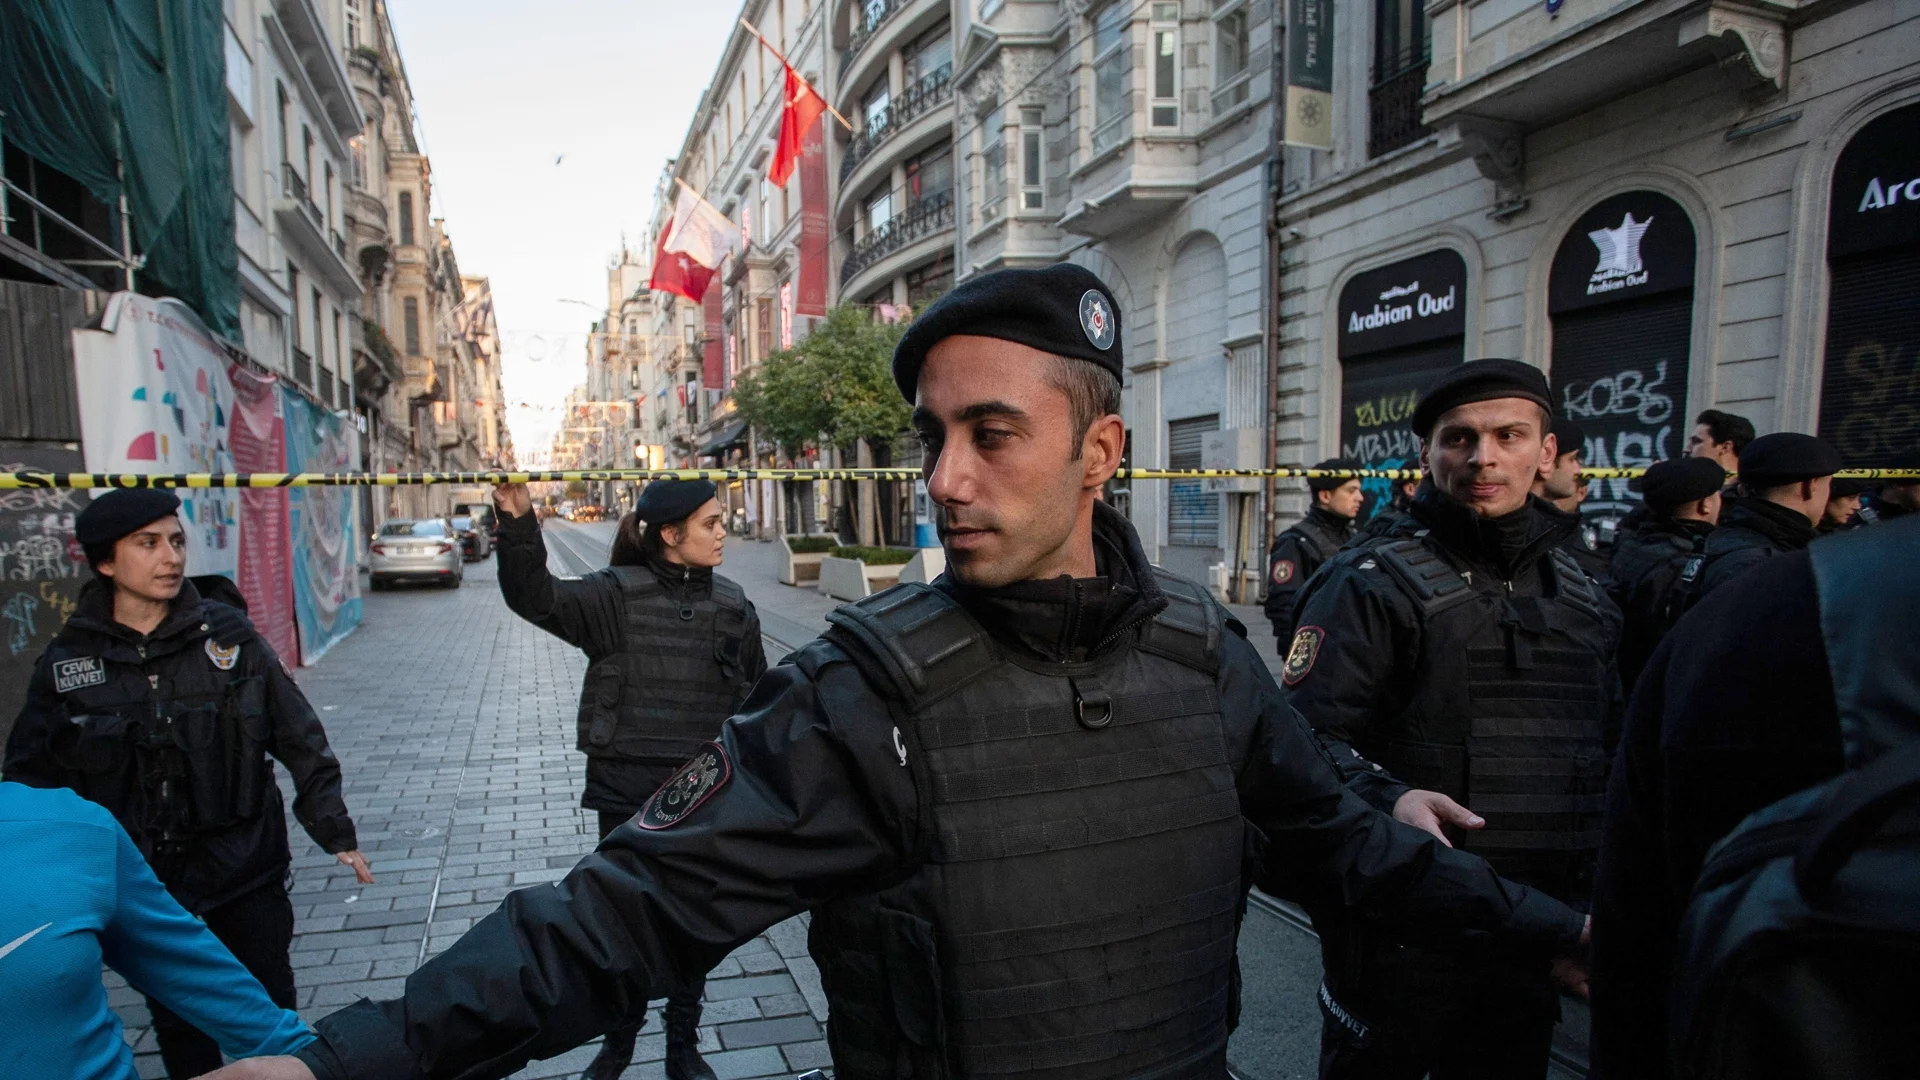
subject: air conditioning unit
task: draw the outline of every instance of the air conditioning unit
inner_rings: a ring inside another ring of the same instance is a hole
[[[1264,467],[1264,430],[1257,428],[1232,428],[1206,433],[1202,437],[1202,469],[1259,469]],[[1203,481],[1204,491],[1224,493],[1254,493],[1261,490],[1263,481],[1256,477],[1239,478],[1214,478]]]

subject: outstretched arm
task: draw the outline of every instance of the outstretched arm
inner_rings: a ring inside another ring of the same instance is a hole
[[[497,540],[497,574],[504,599],[514,613],[596,658],[620,648],[619,598],[617,589],[603,575],[575,580],[556,579],[548,569],[548,554],[538,518],[531,512],[531,501],[525,485],[501,485],[493,497],[500,512]]]

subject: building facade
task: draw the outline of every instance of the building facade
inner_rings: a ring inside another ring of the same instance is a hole
[[[1547,371],[1560,408],[1586,426],[1589,465],[1638,466],[1683,453],[1693,416],[1709,406],[1749,416],[1760,430],[1813,431],[1835,443],[1850,467],[1920,462],[1920,363],[1908,298],[1920,267],[1920,214],[1901,200],[1920,163],[1920,9],[1905,3],[1755,5],[1568,0],[1562,4],[1379,1],[1340,7],[1334,43],[1335,136],[1332,151],[1288,149],[1279,214],[1285,255],[1276,294],[1281,328],[1276,437],[1279,462],[1295,465],[1340,452],[1380,465],[1408,461],[1417,451],[1403,425],[1416,387],[1438,367],[1481,356],[1516,356]],[[1603,518],[1622,516],[1635,500],[1625,481],[1595,481],[1586,510]]]

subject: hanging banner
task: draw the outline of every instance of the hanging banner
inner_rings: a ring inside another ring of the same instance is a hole
[[[794,310],[800,315],[824,317],[827,313],[830,232],[828,224],[826,152],[824,146],[825,122],[818,122],[809,127],[803,138],[800,168],[802,215],[798,241],[799,255],[797,300]]]
[[[288,526],[288,497],[286,491],[246,489],[240,492],[240,524],[246,540],[239,555],[237,584],[248,605],[249,616],[270,647],[290,664],[298,658]],[[230,426],[232,451],[237,468],[246,471],[282,471],[287,463],[284,413],[279,379],[234,364],[228,369],[236,401]]]
[[[704,325],[703,366],[702,376],[703,386],[710,390],[725,389],[724,327],[721,289],[710,287],[706,290],[703,302]]]
[[[1285,108],[1282,141],[1289,144],[1330,150],[1333,143],[1332,44],[1333,0],[1289,0],[1288,10]]]
[[[353,494],[348,488],[288,489],[294,604],[301,664],[313,663],[361,622],[361,605],[356,554],[356,517]],[[289,469],[326,472],[356,469],[356,433],[348,421],[282,388],[287,435],[286,454]]]
[[[227,472],[236,468],[230,448],[228,424],[234,396],[227,372],[228,356],[190,308],[180,301],[118,292],[110,298],[99,330],[74,330],[75,376],[87,469],[104,472]],[[226,491],[182,491],[180,517],[186,533],[188,575],[237,575],[239,544],[239,499]]]

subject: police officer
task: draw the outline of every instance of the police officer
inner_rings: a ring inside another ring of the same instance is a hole
[[[1301,586],[1353,536],[1355,519],[1364,500],[1361,482],[1358,477],[1318,476],[1307,479],[1313,505],[1304,518],[1282,532],[1274,541],[1269,562],[1268,593],[1264,608],[1280,647],[1284,648],[1292,637],[1292,606]],[[1347,471],[1362,467],[1354,460],[1338,458],[1315,464],[1313,471]]]
[[[1867,484],[1864,480],[1835,477],[1830,482],[1829,498],[1821,520],[1816,527],[1817,536],[1826,536],[1860,527],[1866,523],[1858,516]]]
[[[1873,494],[1869,504],[1860,509],[1860,518],[1864,524],[1875,524],[1898,519],[1920,508],[1920,479],[1910,480],[1883,480]]]
[[[1803,548],[1817,536],[1816,526],[1824,514],[1832,475],[1842,467],[1839,455],[1830,445],[1815,436],[1791,432],[1778,432],[1754,439],[1739,457],[1739,481],[1743,494],[1724,503],[1717,530],[1708,539],[1694,601],[1773,555]]]
[[[1551,432],[1555,439],[1558,452],[1553,464],[1542,471],[1533,488],[1533,493],[1565,513],[1577,516],[1588,494],[1588,484],[1582,473],[1586,444],[1585,428],[1569,418],[1556,416],[1551,422]],[[1601,548],[1595,526],[1581,519],[1578,526],[1561,545],[1588,576],[1598,581],[1605,581],[1609,560],[1608,553]]]
[[[289,952],[295,918],[285,885],[291,861],[283,803],[268,754],[288,769],[295,785],[294,814],[316,844],[353,870],[363,885],[374,881],[341,794],[342,774],[318,718],[277,657],[240,612],[202,598],[186,577],[185,539],[174,493],[159,489],[129,489],[96,498],[76,519],[74,532],[97,576],[82,586],[74,613],[38,661],[5,752],[5,779],[39,787],[66,787],[103,806],[119,820],[175,899],[200,918],[285,1009],[297,1005]],[[174,1080],[201,1075],[222,1066],[219,1045],[157,1000],[147,999],[163,1063]]]
[[[1530,493],[1536,477],[1562,457],[1549,427],[1552,400],[1541,372],[1515,360],[1479,360],[1449,370],[1426,388],[1411,418],[1427,474],[1407,517],[1384,536],[1361,538],[1321,569],[1297,602],[1298,629],[1282,666],[1287,699],[1316,729],[1353,788],[1396,818],[1453,836],[1509,877],[1576,904],[1586,900],[1598,838],[1609,733],[1620,703],[1612,659],[1618,638],[1619,612],[1562,546],[1579,521]],[[1490,944],[1416,942],[1384,923],[1306,901],[1321,936],[1325,971],[1321,1076],[1329,1080],[1416,1077],[1538,1080],[1544,1072],[1559,1000],[1546,964]]]
[[[721,733],[562,882],[521,891],[408,980],[405,998],[353,1006],[317,1023],[319,1041],[292,1063],[235,1066],[233,1077],[499,1076],[611,1027],[652,985],[702,971],[769,924],[812,908],[811,945],[830,1004],[829,1041],[837,1077],[1225,1077],[1237,915],[1247,885],[1265,880],[1438,937],[1479,931],[1540,960],[1580,939],[1583,918],[1553,899],[1497,878],[1484,862],[1374,811],[1344,787],[1237,624],[1205,589],[1152,567],[1130,522],[1097,498],[1124,453],[1119,313],[1107,287],[1081,267],[991,272],[960,285],[925,311],[897,347],[893,370],[923,444],[950,570],[935,585],[905,584],[834,612],[828,632],[769,671]],[[1247,854],[1266,846],[1258,872]]]
[[[1698,577],[1705,547],[1719,514],[1726,473],[1712,458],[1689,457],[1658,462],[1649,467],[1638,483],[1644,501],[1631,529],[1623,532],[1614,545],[1606,589],[1625,617],[1617,661],[1625,690],[1630,691],[1651,654],[1686,606],[1687,596]]]
[[[635,506],[619,523],[607,567],[577,580],[557,580],[548,572],[545,546],[526,485],[502,485],[494,495],[499,510],[499,579],[506,602],[515,613],[584,651],[589,661],[579,703],[577,749],[588,756],[582,806],[598,812],[601,839],[639,812],[646,799],[718,732],[766,667],[758,617],[740,585],[714,571],[723,561],[726,528],[712,481],[662,479],[648,483]],[[665,1074],[672,1080],[710,1080],[714,1075],[697,1050],[705,970],[667,994]],[[643,1015],[612,1030],[585,1074],[588,1080],[613,1080],[630,1064]]]

